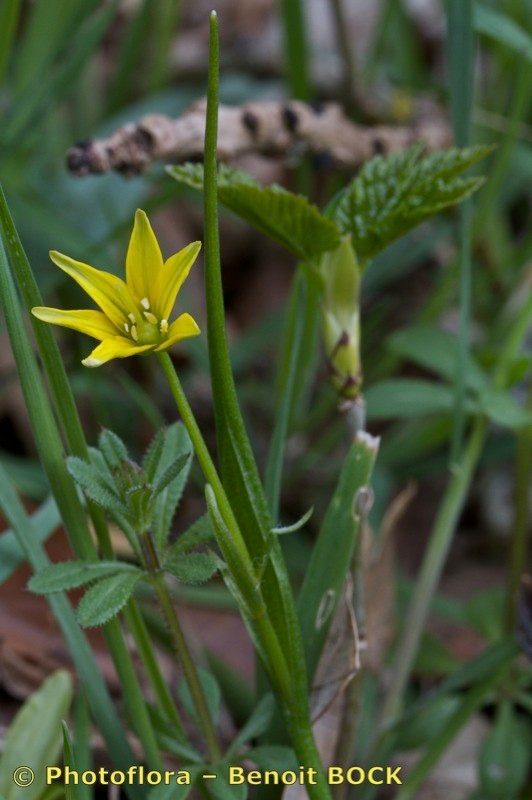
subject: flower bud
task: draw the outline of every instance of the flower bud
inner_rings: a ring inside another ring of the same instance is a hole
[[[319,261],[319,271],[322,282],[322,323],[323,337],[326,354],[331,370],[333,384],[342,397],[352,399],[358,395],[362,380],[360,352],[360,310],[359,305],[360,279],[361,271],[351,244],[351,236],[344,236],[337,248],[324,254]]]

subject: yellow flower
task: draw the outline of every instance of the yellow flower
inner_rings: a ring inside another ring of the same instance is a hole
[[[126,281],[112,274],[75,260],[56,251],[50,251],[51,260],[77,282],[102,310],[65,310],[43,307],[33,307],[32,312],[39,320],[77,330],[99,340],[100,344],[81,362],[88,367],[96,367],[114,358],[121,358],[146,352],[166,350],[176,342],[199,334],[199,327],[188,313],[181,314],[174,322],[168,322],[177,296],[201,248],[201,242],[193,242],[163,262],[158,243],[144,210],[137,210],[126,258]]]

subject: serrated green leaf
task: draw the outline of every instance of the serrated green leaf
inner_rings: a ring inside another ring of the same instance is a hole
[[[430,325],[418,325],[395,332],[387,341],[388,347],[394,352],[433,372],[450,381],[454,380],[456,376],[458,353],[458,340],[455,335]],[[465,374],[466,385],[471,389],[479,391],[487,386],[488,378],[474,358],[468,353]]]
[[[369,260],[395,240],[425,220],[446,208],[459,202],[476,190],[483,182],[482,178],[461,178],[457,176],[489,153],[490,147],[478,147],[461,149],[453,148],[421,157],[422,146],[417,145],[405,151],[385,158],[379,156],[367,162],[343,193],[330,207],[329,213],[343,233],[350,233],[353,238],[353,246],[359,258],[363,261]]]
[[[66,462],[68,470],[75,481],[89,498],[107,510],[113,513],[122,514],[126,513],[126,509],[117,495],[112,489],[110,484],[97,470],[94,466],[77,457],[69,457]]]
[[[199,584],[207,582],[215,573],[219,568],[219,560],[214,554],[208,553],[181,553],[173,554],[165,563],[164,568],[181,582],[188,584]]]
[[[153,529],[156,542],[159,551],[163,550],[168,537],[172,520],[187,482],[192,461],[190,457],[182,470],[160,494],[156,499],[153,512]],[[181,456],[190,454],[192,448],[189,436],[182,423],[175,423],[167,428],[159,461],[153,481],[157,482],[168,468]]]
[[[187,464],[187,462],[192,460],[192,452],[178,456],[172,464],[154,481],[153,488],[154,493],[158,494],[166,488],[170,483],[176,479]]]
[[[0,794],[7,800],[37,800],[46,788],[46,766],[54,764],[60,752],[61,744],[61,721],[68,713],[72,696],[72,681],[68,672],[61,670],[48,677],[42,685],[23,705],[16,715],[7,731],[3,743],[0,761]],[[33,770],[36,778],[31,785],[18,787],[13,778],[14,771],[23,765]]]
[[[121,573],[139,573],[138,567],[122,562],[109,561],[89,562],[74,560],[53,564],[31,577],[28,583],[28,588],[32,591],[39,594],[46,594],[73,589],[114,574]]]
[[[161,428],[157,432],[153,438],[144,456],[142,463],[142,468],[149,482],[153,482],[162,453],[164,442],[165,431]]]
[[[241,747],[250,741],[256,738],[266,731],[273,717],[275,706],[275,700],[273,695],[269,693],[263,696],[254,709],[248,719],[236,735],[227,752],[227,757],[231,758],[235,757]]]
[[[369,419],[394,418],[401,419],[414,418],[424,415],[451,412],[454,407],[454,393],[450,386],[418,379],[386,379],[373,385],[366,392],[367,413]],[[470,401],[467,407],[470,412],[473,408]]]
[[[118,574],[99,581],[86,591],[77,608],[76,615],[79,622],[83,627],[97,627],[102,625],[117,614],[129,600],[135,587],[143,575],[142,571],[138,571]]]
[[[109,429],[104,429],[100,434],[98,442],[99,448],[103,455],[108,465],[111,470],[118,466],[129,458],[127,448],[119,436]]]
[[[213,723],[216,727],[219,721],[221,704],[221,693],[217,681],[211,673],[203,668],[198,668],[198,675],[203,688],[208,708]],[[197,719],[196,709],[186,680],[183,677],[178,684],[178,693],[182,703],[187,712],[193,719]]]
[[[328,219],[312,204],[303,196],[294,194],[277,185],[263,186],[244,172],[224,167],[219,170],[218,183],[218,195],[221,203],[250,224],[285,247],[300,259],[308,260],[337,246],[340,237],[338,229],[334,222]],[[197,189],[203,189],[203,167],[197,163],[168,167],[169,174],[177,180]]]
[[[199,545],[204,544],[214,539],[214,534],[211,522],[208,513],[199,518],[183,533],[178,538],[167,550],[167,558],[171,559],[179,554],[184,553]]]

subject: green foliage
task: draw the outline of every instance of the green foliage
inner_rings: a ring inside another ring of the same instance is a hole
[[[250,224],[282,245],[299,258],[307,260],[335,247],[339,241],[339,232],[335,224],[323,216],[304,196],[294,194],[277,185],[263,186],[242,171],[223,166],[219,168],[218,181],[218,196],[221,203]],[[195,189],[203,189],[203,166],[199,164],[187,164],[168,167],[169,174],[177,180]]]
[[[45,680],[41,687],[24,703],[9,727],[4,739],[0,761],[0,795],[7,800],[38,800],[46,786],[46,767],[55,763],[61,749],[61,721],[68,713],[72,697],[72,683],[70,675],[65,671],[57,671]],[[13,779],[13,772],[24,764],[35,772],[35,780],[31,785],[19,787]]]
[[[137,549],[136,536],[149,530],[153,531],[158,548],[163,549],[169,533],[173,516],[187,481],[192,459],[190,441],[182,423],[178,423],[158,432],[145,455],[141,467],[131,460],[126,447],[120,438],[110,430],[104,430],[99,438],[99,449],[91,448],[91,464],[71,456],[67,461],[70,473],[88,497],[106,509],[127,536],[133,546]]]
[[[77,619],[82,627],[99,627],[116,615],[123,608],[130,598],[137,584],[143,575],[142,570],[123,571],[99,581],[86,591],[77,608]]]
[[[298,598],[297,605],[305,645],[309,675],[312,680],[336,608],[339,601],[359,538],[363,513],[362,502],[370,480],[378,449],[379,440],[360,433],[351,447],[343,464],[336,489],[327,509],[305,576]]]
[[[9,529],[0,534],[0,585],[8,578],[26,558],[25,554],[18,541],[15,531]],[[61,520],[57,507],[53,498],[48,498],[30,518],[30,524],[35,541],[39,543],[45,541],[56,528]]]
[[[359,173],[331,206],[329,214],[343,232],[352,234],[353,246],[361,262],[367,262],[394,241],[422,222],[446,208],[460,202],[479,188],[484,180],[478,177],[462,178],[457,176],[490,152],[490,147],[456,148],[422,156],[422,146],[416,145],[405,151],[385,158],[378,156],[365,163]]]
[[[272,529],[272,533],[276,535],[282,535],[296,532],[302,529],[312,516],[314,510],[312,506],[308,511],[304,514],[294,523],[289,525],[283,526],[278,526]]]
[[[199,668],[198,673],[205,695],[210,715],[212,720],[215,725],[219,723],[221,704],[221,693],[217,681],[209,671]],[[187,682],[182,678],[178,685],[178,692],[181,700],[187,712],[193,719],[197,719],[197,715],[196,711]]]
[[[138,569],[132,565],[123,562],[113,561],[97,561],[93,562],[83,561],[67,561],[53,564],[31,577],[27,587],[32,591],[39,594],[48,594],[68,590],[89,584],[102,578],[119,573],[138,573]]]
[[[496,721],[488,737],[482,747],[479,762],[479,775],[481,788],[487,800],[510,800],[518,796],[526,781],[531,759],[531,744],[529,732],[519,722],[510,701],[503,701],[499,708]]]
[[[208,553],[192,553],[184,554],[181,553],[173,555],[164,562],[164,569],[170,573],[181,582],[194,585],[207,582],[215,573],[219,568],[219,560],[214,554]]]
[[[211,523],[207,513],[194,522],[186,531],[182,533],[174,543],[167,548],[167,558],[171,559],[190,550],[199,545],[204,544],[213,540],[214,536]]]

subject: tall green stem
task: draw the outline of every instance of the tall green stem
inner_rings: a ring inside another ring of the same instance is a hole
[[[189,434],[205,478],[211,487],[228,532],[230,541],[218,537],[218,542],[231,570],[231,575],[246,602],[246,609],[249,613],[264,664],[283,710],[288,731],[301,764],[316,770],[316,785],[308,786],[309,795],[316,800],[330,800],[330,791],[323,772],[323,766],[313,738],[307,703],[302,701],[299,689],[293,685],[298,676],[291,676],[279,640],[268,616],[268,612],[260,592],[260,584],[249,556],[232,509],[209,452],[169,356],[164,352],[157,354],[184,424]]]
[[[139,609],[138,604],[130,601],[125,610],[125,617],[127,624],[135,643],[136,648],[142,661],[151,684],[160,709],[174,727],[176,735],[182,740],[186,741],[186,735],[180,715],[164,677],[156,657],[146,624]]]
[[[182,667],[191,695],[196,712],[200,728],[205,739],[210,760],[215,763],[220,759],[221,753],[215,728],[211,717],[203,688],[196,667],[190,654],[186,639],[173,605],[165,582],[156,548],[150,533],[141,536],[141,542],[145,566],[151,575],[156,595],[167,625],[173,647],[178,660]]]
[[[447,7],[449,32],[448,37],[448,56],[451,102],[451,110],[455,142],[457,146],[464,147],[469,144],[471,136],[471,115],[473,96],[473,81],[475,36],[473,28],[473,0],[449,0]],[[465,427],[466,374],[469,345],[471,306],[472,266],[471,245],[471,204],[468,200],[459,208],[459,250],[460,272],[459,295],[460,318],[459,347],[457,363],[454,423],[451,447],[451,463],[456,464],[461,454]]]

